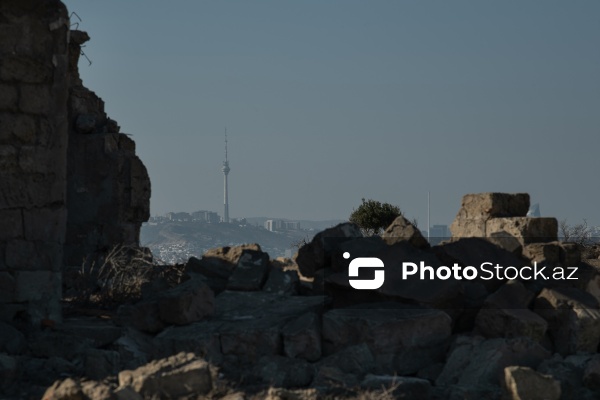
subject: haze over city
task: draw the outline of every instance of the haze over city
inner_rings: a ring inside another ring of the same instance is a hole
[[[540,203],[542,215],[600,224],[597,207],[600,190],[597,183],[600,113],[600,53],[598,49],[600,3],[595,2],[521,1],[488,2],[328,1],[279,2],[275,1],[131,2],[64,1],[82,19],[78,28],[89,32],[92,39],[83,50],[93,63],[89,68],[84,57],[80,63],[82,79],[105,101],[109,116],[119,122],[122,131],[134,135],[139,155],[147,167],[152,181],[151,215],[202,209],[223,212],[223,189],[224,129],[229,130],[229,165],[230,217],[268,216],[295,219],[346,219],[363,197],[398,204],[406,215],[426,225],[427,191],[431,192],[431,223],[449,224],[458,211],[462,194],[487,191],[529,192],[533,203]]]

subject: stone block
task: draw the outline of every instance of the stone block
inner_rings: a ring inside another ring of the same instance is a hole
[[[7,268],[18,270],[25,270],[34,271],[38,270],[47,271],[60,271],[62,267],[62,259],[63,249],[61,243],[41,242],[31,242],[19,239],[7,242],[5,260]]]
[[[530,202],[528,194],[524,193],[515,194],[501,193],[480,193],[478,194],[468,194],[463,196],[460,210],[450,228],[453,238],[476,237],[485,237],[485,222],[492,218],[526,216]]]
[[[52,299],[59,300],[61,292],[61,273],[48,271],[16,271],[14,274],[16,284],[15,297],[15,302],[22,302]]]
[[[403,216],[398,216],[386,229],[382,235],[383,240],[390,245],[400,241],[407,241],[413,246],[421,248],[429,248],[430,246],[429,242],[423,237],[419,229],[415,227],[412,223]]]
[[[92,339],[95,347],[104,348],[112,344],[121,337],[123,329],[114,325],[109,321],[104,320],[94,317],[88,318],[71,318],[56,326],[55,329],[64,333]]]
[[[328,267],[331,263],[331,258],[333,253],[341,243],[354,239],[363,237],[361,230],[357,225],[350,223],[343,223],[325,230],[314,236],[310,243],[306,244],[299,249],[295,261],[299,268],[300,273],[306,277],[314,277],[316,272],[321,269]]]
[[[23,222],[22,213],[20,209],[10,209],[6,210],[0,210],[0,241],[4,241],[18,238],[22,237],[23,233]]]
[[[563,266],[568,267],[576,267],[581,261],[581,250],[579,246],[575,243],[566,243],[562,242],[564,243],[560,243],[560,261]]]
[[[23,354],[24,350],[27,348],[27,344],[25,336],[19,331],[12,326],[4,322],[0,322],[0,353],[5,353],[15,355]]]
[[[116,375],[119,371],[120,356],[118,352],[109,350],[93,349],[87,349],[84,354],[84,369],[86,377],[95,380],[101,380],[111,375]]]
[[[236,268],[230,278],[227,286],[227,290],[256,291],[261,290],[267,278],[270,266],[268,254],[261,251],[246,250],[242,254],[239,260]]]
[[[119,323],[126,326],[130,326],[142,332],[151,333],[156,333],[161,331],[165,326],[159,315],[158,303],[155,301],[142,301],[132,305],[123,305],[118,308],[118,315]]]
[[[18,165],[20,173],[25,174],[38,174],[42,176],[47,175],[49,171],[57,171],[66,170],[66,161],[63,154],[55,148],[46,148],[39,146],[33,146],[25,145],[20,148],[18,154]]]
[[[23,218],[25,229],[25,238],[30,241],[38,241],[53,242],[63,244],[66,231],[67,212],[65,207],[54,207],[52,208],[36,208],[23,210]]]
[[[525,193],[519,193],[515,194],[491,192],[485,193],[463,195],[461,207],[461,217],[470,218],[487,218],[510,217],[526,216],[529,209],[530,203],[529,194]]]
[[[31,355],[41,358],[51,358],[56,357],[72,361],[81,357],[91,348],[93,347],[93,343],[91,339],[85,338],[78,336],[65,334],[64,332],[47,331],[37,332],[29,337],[29,347]]]
[[[40,83],[49,82],[52,77],[52,71],[47,63],[42,62],[33,58],[17,55],[13,55],[11,56],[3,57],[0,63],[0,80],[9,82],[28,83]]]
[[[561,397],[561,383],[549,375],[543,375],[528,367],[514,366],[504,368],[505,382],[505,386],[509,395],[511,400],[559,400]]]
[[[15,284],[16,286],[15,280],[13,276],[10,272],[6,271],[0,271],[0,303],[9,303],[15,301]]]
[[[534,311],[548,322],[548,329],[556,351],[564,356],[578,352],[596,352],[600,341],[600,312],[597,301],[591,294],[575,288],[557,288],[555,289],[543,289],[535,300]]]
[[[19,108],[22,112],[32,114],[48,115],[51,113],[53,106],[53,98],[49,86],[45,85],[21,85],[20,90],[20,95]]]
[[[75,130],[80,133],[84,134],[93,133],[95,129],[96,125],[96,119],[94,115],[90,114],[81,114],[77,116],[75,123]]]
[[[134,141],[126,134],[121,133],[117,135],[115,135],[118,139],[118,146],[120,151],[130,154],[135,154],[136,146],[135,141]]]
[[[436,380],[436,386],[441,387],[455,386],[483,390],[492,389],[504,380],[504,368],[515,365],[524,366],[535,368],[544,360],[550,358],[551,353],[538,343],[523,337],[510,339],[500,338],[484,340],[480,337],[474,337],[458,336],[455,342],[442,372]]]
[[[528,308],[535,294],[527,289],[519,281],[510,281],[504,285],[485,300],[484,305],[478,313],[475,321],[475,325],[478,331],[487,337],[504,337],[508,338],[524,336],[540,342],[543,340],[548,325],[546,321]]]
[[[8,355],[0,353],[0,387],[6,388],[7,387],[14,382],[17,377],[18,373],[18,366],[17,359]]]
[[[326,355],[349,346],[364,343],[368,345],[374,355],[378,368],[387,373],[394,372],[401,375],[416,373],[420,369],[430,364],[441,361],[444,357],[447,343],[451,333],[451,318],[444,312],[431,309],[407,308],[400,308],[396,305],[385,303],[376,303],[344,309],[334,309],[324,314],[322,332]]]
[[[587,387],[593,390],[600,391],[600,355],[596,354],[592,358],[586,365],[584,370],[583,379],[583,384]]]
[[[282,332],[284,352],[287,357],[294,358],[300,358],[314,362],[321,358],[322,353],[321,342],[321,334],[320,319],[318,315],[314,313],[307,313],[291,321],[283,327]]]
[[[510,217],[505,218],[493,218],[486,221],[486,236],[489,236],[496,232],[505,232],[513,236],[517,239],[524,245],[531,243],[542,243],[553,242],[557,240],[558,223],[555,218]]]
[[[169,324],[183,325],[199,321],[208,316],[212,315],[214,311],[214,295],[211,289],[206,284],[199,280],[191,279],[167,291],[160,294],[158,300],[159,316],[162,321]]]
[[[186,396],[206,394],[212,390],[212,384],[211,373],[207,362],[197,357],[192,353],[181,353],[164,359],[153,361],[133,371],[129,370],[121,371],[118,376],[119,382],[119,387],[130,387],[145,398],[181,398]]]
[[[229,278],[229,277],[237,265],[241,256],[245,250],[261,251],[260,245],[256,244],[246,244],[232,247],[228,246],[217,248],[207,250],[203,255],[199,263],[198,263],[191,268],[191,272],[197,272],[207,276],[213,276]]]
[[[550,242],[548,243],[530,243],[523,247],[523,256],[529,259],[532,263],[536,262],[543,265],[557,265],[560,261],[560,242]]]
[[[50,387],[46,390],[42,398],[45,400],[84,400],[86,397],[83,392],[83,390],[79,381],[72,378],[67,378],[64,380],[58,380]]]
[[[263,291],[286,295],[284,294],[293,295],[298,294],[300,282],[298,274],[296,271],[292,270],[285,271],[281,268],[272,266],[268,275],[268,278],[263,287]]]
[[[36,121],[35,117],[29,115],[8,113],[2,112],[0,115],[0,144],[9,144],[14,145],[16,141],[21,144],[34,144],[36,137]]]
[[[342,373],[355,375],[356,376],[363,376],[381,366],[378,366],[376,356],[367,344],[363,343],[359,344],[353,345],[344,348],[335,353],[323,358],[318,364],[320,368],[327,367],[333,367],[338,368]]]
[[[18,166],[19,162],[18,157],[19,153],[17,148],[13,146],[7,145],[0,145],[0,168],[3,174],[18,173]]]
[[[17,173],[17,171],[10,171],[0,170],[0,198],[0,209],[9,208],[16,208],[43,207],[53,203],[64,203],[65,199],[64,183],[64,175],[61,171],[51,172],[46,174],[32,173]]]
[[[274,356],[268,356],[261,358],[255,368],[254,373],[264,382],[276,387],[305,387],[310,385],[315,374],[315,367],[305,360],[295,359],[290,359],[286,357],[276,355]]]
[[[35,244],[24,240],[12,240],[7,243],[6,250],[6,264],[9,268],[16,269],[26,269],[37,266],[34,259],[39,259]]]
[[[182,352],[192,352],[196,354],[202,354],[204,358],[212,363],[219,363],[224,359],[221,350],[220,334],[224,322],[212,320],[203,321],[184,326],[172,326],[165,329],[154,338],[151,344],[153,351],[153,357],[163,357]]]
[[[15,86],[13,85],[4,84],[0,83],[0,110],[5,110],[14,111],[17,107],[18,96],[18,92]]]

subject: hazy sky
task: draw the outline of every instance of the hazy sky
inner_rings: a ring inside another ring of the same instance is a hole
[[[79,24],[92,38],[84,50],[93,63],[79,62],[84,83],[106,102],[106,111],[136,140],[138,153],[148,168],[152,184],[151,213],[157,215],[169,211],[222,210],[223,133],[226,125],[229,134],[230,176],[230,213],[232,217],[266,216],[303,219],[345,219],[363,197],[394,203],[426,228],[427,192],[431,192],[431,223],[449,224],[457,213],[462,194],[487,191],[528,192],[541,206],[542,215],[600,224],[598,171],[600,148],[600,1],[489,1],[313,0],[166,1],[66,0],[67,6],[84,20]]]

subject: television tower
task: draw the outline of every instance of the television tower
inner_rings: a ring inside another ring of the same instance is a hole
[[[227,136],[227,129],[225,129],[225,160],[223,164],[222,170],[224,174],[224,213],[223,222],[229,223],[229,212],[228,191],[228,174],[230,171],[228,160],[227,143],[228,143]]]

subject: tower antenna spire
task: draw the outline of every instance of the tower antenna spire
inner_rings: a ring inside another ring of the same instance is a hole
[[[228,151],[227,146],[228,142],[227,135],[227,129],[225,126],[225,160],[227,163],[228,159]]]
[[[230,171],[228,160],[228,144],[227,133],[227,129],[225,126],[225,160],[223,163],[222,171],[224,174],[224,209],[223,222],[229,223],[229,212],[228,191],[228,174]]]

